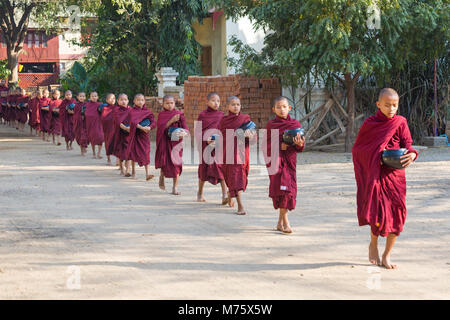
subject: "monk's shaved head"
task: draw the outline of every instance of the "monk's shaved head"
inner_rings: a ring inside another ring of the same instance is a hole
[[[384,96],[390,97],[395,96],[399,97],[397,91],[391,88],[383,88],[380,92],[378,98],[379,102]]]
[[[279,96],[277,97],[273,100],[273,106],[275,106],[278,102],[282,101],[286,101],[289,106],[289,101],[287,97],[283,96]]]
[[[228,104],[229,104],[233,101],[235,100],[240,101],[240,99],[236,96],[229,96],[226,101],[227,103]]]

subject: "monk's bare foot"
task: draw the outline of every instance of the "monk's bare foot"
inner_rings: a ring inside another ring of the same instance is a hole
[[[131,174],[131,179],[137,180],[136,179],[136,178],[135,174]]]
[[[93,155],[93,159],[96,159],[97,158],[96,155]]]
[[[371,243],[369,246],[369,259],[370,263],[376,265],[380,265],[381,263],[379,255],[378,247],[376,243]]]
[[[244,211],[240,211],[236,212],[236,215],[246,215],[246,212]]]
[[[127,174],[126,172],[124,176],[127,177],[131,177],[131,174],[127,172]]]
[[[97,159],[103,159],[103,157],[99,155],[97,155]]]
[[[383,266],[387,269],[397,269],[397,265],[391,263],[390,258],[390,256],[387,256],[383,255],[382,258],[382,266]]]
[[[171,194],[174,195],[181,195],[181,193],[176,190],[178,189],[174,188],[173,187]]]
[[[159,183],[159,187],[161,190],[165,190],[165,182],[163,177],[161,176],[160,175]]]
[[[283,233],[286,234],[291,234],[293,232],[290,226],[284,226],[282,230]]]
[[[120,171],[120,176],[124,176],[125,175],[123,171]]]
[[[146,180],[147,181],[148,181],[154,178],[154,175],[147,175]]]
[[[222,196],[222,205],[227,205],[228,203],[228,197],[226,196]]]
[[[60,146],[62,144],[59,142],[58,141],[57,146]]]
[[[283,228],[281,223],[278,223],[276,227],[276,230],[282,232],[283,230]]]
[[[197,193],[197,202],[206,202],[206,201],[202,194]]]
[[[234,207],[235,204],[233,199],[229,194],[228,197],[228,206],[230,207]]]

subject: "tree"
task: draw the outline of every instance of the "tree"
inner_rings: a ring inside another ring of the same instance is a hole
[[[156,87],[156,81],[155,74],[159,67],[170,66],[179,72],[179,81],[183,82],[189,75],[200,73],[199,55],[201,48],[193,36],[192,21],[201,19],[207,15],[207,8],[202,0],[141,0],[133,2],[136,7],[124,6],[121,11],[118,4],[110,0],[102,1],[95,14],[98,19],[97,23],[88,42],[81,43],[89,48],[87,57],[84,61],[87,71],[93,78],[94,89],[102,93],[109,92],[124,92],[130,95],[139,92],[146,94],[152,94]]]
[[[25,38],[31,18],[40,25],[47,30],[58,30],[61,25],[60,15],[65,12],[65,9],[72,5],[76,5],[80,8],[80,12],[93,11],[100,5],[101,0],[63,0],[59,1],[41,0],[0,0],[0,29],[4,37],[7,49],[8,67],[10,71],[9,80],[10,84],[17,84],[18,80],[18,67],[19,57],[22,52]],[[125,6],[134,4],[134,0],[112,0],[118,3],[119,9]]]
[[[306,0],[279,0],[265,1],[243,0],[212,0],[213,4],[224,7],[227,14],[233,17],[248,16],[254,23],[255,27],[273,31],[266,35],[264,51],[278,63],[288,65],[299,75],[306,75],[311,69],[323,75],[329,74],[345,88],[348,112],[345,146],[347,152],[351,151],[354,132],[355,104],[355,87],[361,76],[388,73],[393,64],[400,68],[409,53],[405,51],[405,41],[409,45],[414,42],[414,37],[402,38],[405,33],[416,21],[417,16],[430,16],[434,6],[446,7],[442,1],[395,0],[389,1],[382,0],[374,2],[379,6],[374,8],[372,0],[328,0],[324,1]],[[422,35],[429,33],[434,27],[429,25],[420,25],[421,29],[415,31]],[[379,10],[379,20],[375,13]],[[372,22],[374,28],[370,27]],[[375,21],[370,20],[375,17]]]

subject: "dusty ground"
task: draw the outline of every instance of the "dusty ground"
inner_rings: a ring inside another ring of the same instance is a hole
[[[406,226],[394,250],[393,261],[399,265],[399,270],[388,270],[369,266],[367,259],[369,228],[356,225],[355,184],[350,156],[342,153],[306,153],[302,155],[298,169],[299,189],[298,208],[289,216],[295,233],[287,236],[273,231],[277,216],[268,197],[268,178],[264,167],[255,165],[251,168],[248,191],[244,195],[249,214],[243,217],[234,215],[233,210],[219,205],[220,187],[206,186],[206,204],[195,203],[197,175],[195,166],[186,166],[180,181],[181,196],[173,196],[159,190],[157,181],[143,182],[144,170],[138,170],[138,182],[119,177],[116,168],[105,166],[104,161],[81,157],[76,149],[71,152],[19,133],[15,130],[0,125],[0,299],[329,299],[450,299],[450,148],[429,149],[422,152],[417,162],[407,169],[408,191],[407,199],[408,215]]]

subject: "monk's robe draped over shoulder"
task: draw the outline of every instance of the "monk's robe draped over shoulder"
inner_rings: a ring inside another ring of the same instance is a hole
[[[40,122],[40,124],[41,131],[48,133],[50,130],[51,118],[52,116],[50,111],[47,111],[41,110],[42,107],[51,105],[50,104],[51,100],[50,98],[41,98],[39,101]]]
[[[104,135],[101,122],[101,116],[98,111],[98,107],[103,103],[99,102],[87,102],[86,105],[85,117],[86,121],[86,126],[89,143],[92,145],[102,145],[104,140]]]
[[[112,155],[114,152],[114,141],[113,143],[115,132],[113,112],[119,106],[113,105],[108,105],[103,108],[102,112],[101,117],[102,126],[104,134],[105,146],[106,155]]]
[[[19,96],[17,99],[17,104],[23,104],[25,107],[18,109],[17,110],[17,120],[21,123],[25,124],[27,121],[27,120],[29,109],[28,102],[29,104],[29,97],[26,95],[22,96]]]
[[[8,113],[9,119],[8,117],[9,121],[15,121],[16,119],[16,109],[14,106],[16,105],[18,96],[14,94],[15,95],[12,95],[8,96],[8,104],[10,105],[9,110],[9,115]]]
[[[227,146],[226,130],[230,129],[234,131],[239,128],[243,124],[251,120],[249,115],[241,113],[237,114],[230,113],[223,117],[220,123],[219,128],[222,134],[223,154],[223,163],[222,167],[225,181],[229,190],[231,197],[236,197],[239,191],[245,191],[248,183],[249,163],[249,140],[245,138],[245,151],[242,156],[238,151],[238,144],[236,135],[233,139],[234,143],[234,148],[231,146]],[[233,163],[227,163],[227,154],[234,151],[232,155]]]
[[[121,123],[127,124],[128,113],[129,113],[131,109],[129,106],[123,107],[124,106],[119,106],[113,110],[114,126],[115,133],[114,136],[114,152],[113,154],[121,160],[128,160],[127,149],[128,148],[129,134],[125,131],[120,128]]]
[[[266,166],[269,168],[272,164],[269,157],[272,157],[272,145],[271,130],[276,130],[278,141],[278,152],[277,166],[278,170],[275,174],[269,175],[270,182],[269,189],[269,196],[272,200],[274,208],[277,209],[282,208],[290,210],[294,210],[296,206],[297,188],[296,170],[297,158],[297,153],[303,151],[304,146],[300,147],[296,145],[288,146],[286,150],[281,150],[283,132],[290,129],[301,128],[300,124],[297,120],[292,119],[289,114],[286,119],[276,116],[275,119],[268,122],[266,128],[267,129],[266,136],[267,138],[263,140],[263,148],[267,148]]]
[[[28,123],[30,127],[36,130],[40,130],[40,122],[39,103],[39,98],[35,97],[35,98],[29,100],[29,116]]]
[[[141,108],[136,106],[134,106],[130,111],[128,115],[128,122],[130,125],[129,141],[127,150],[128,158],[136,163],[140,166],[144,166],[150,164],[150,137],[149,133],[147,133],[137,128],[138,124],[145,119],[149,119],[151,124],[150,123],[150,128],[155,129],[156,125],[153,113],[145,107]]]
[[[183,138],[178,141],[172,141],[168,136],[168,132],[169,128],[166,128],[166,125],[170,119],[176,115],[180,115],[180,120],[172,124],[171,127],[176,128],[182,128],[188,131],[188,129],[184,115],[181,111],[174,109],[170,111],[163,109],[158,115],[157,124],[156,143],[155,166],[156,169],[162,168],[161,169],[165,177],[169,178],[173,178],[182,174],[182,160],[183,148],[177,144],[182,143]],[[179,148],[179,154],[178,152],[179,159],[172,159],[172,151],[175,147]]]
[[[71,100],[64,99],[61,104],[59,108],[60,109],[61,127],[61,134],[65,139],[66,142],[70,142],[74,140],[75,139],[75,135],[73,125],[73,115],[67,112],[66,107],[71,104],[77,104],[76,100],[72,98]]]
[[[78,102],[74,108],[73,123],[75,138],[78,144],[82,147],[86,148],[89,144],[86,127],[86,123],[84,117],[81,113],[82,107],[87,103],[85,102]]]
[[[365,120],[359,132],[352,151],[355,175],[357,186],[357,212],[359,225],[370,225],[372,233],[376,235],[386,236],[390,233],[399,235],[403,228],[407,214],[405,202],[406,194],[405,169],[393,169],[381,164],[381,156],[384,149],[393,149],[406,148],[410,152],[418,154],[416,150],[412,148],[412,138],[405,118],[396,114],[393,118],[386,117],[379,109],[376,114]]]
[[[202,130],[201,137],[196,137],[199,155],[199,159],[201,159],[198,169],[198,176],[201,181],[207,181],[212,184],[215,185],[219,183],[219,181],[225,179],[222,171],[222,165],[217,163],[215,151],[207,152],[207,156],[212,158],[211,159],[204,157],[204,151],[208,145],[207,141],[203,141],[204,135],[206,131],[213,129],[219,130],[219,126],[220,122],[224,116],[224,112],[207,107],[207,109],[201,112],[198,117],[197,121],[201,122]],[[211,162],[211,164],[207,164]]]
[[[61,112],[57,115],[53,113],[54,108],[55,109],[59,109],[60,111],[60,106],[63,100],[59,99],[52,99],[50,103],[51,122],[50,127],[50,131],[48,131],[52,134],[61,134]]]

